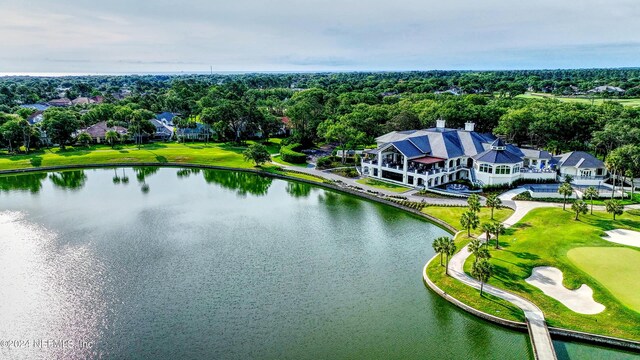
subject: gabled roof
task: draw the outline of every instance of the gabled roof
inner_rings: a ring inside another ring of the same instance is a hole
[[[507,150],[497,150],[491,149],[476,155],[472,157],[475,161],[495,164],[515,164],[523,161],[521,157]]]
[[[399,141],[391,143],[395,148],[408,158],[412,158],[422,156],[425,154],[419,149],[411,142],[407,140],[402,140],[404,141]]]
[[[603,168],[606,166],[603,162],[587,152],[579,151],[572,152],[566,153],[554,158],[558,161],[559,166],[563,166],[581,168]]]
[[[122,135],[127,133],[127,129],[123,127],[119,126],[108,127],[106,121],[102,121],[91,126],[84,130],[87,133],[93,137],[91,138],[101,138],[105,137],[106,132],[110,130],[115,130],[118,134]]]

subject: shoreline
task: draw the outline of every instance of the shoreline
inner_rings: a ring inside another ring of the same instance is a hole
[[[193,168],[209,170],[235,171],[255,174],[280,179],[299,182],[320,187],[338,192],[355,196],[381,204],[391,206],[399,210],[404,211],[430,222],[455,236],[458,231],[446,222],[417,210],[408,208],[394,202],[363,192],[341,187],[329,182],[318,182],[286,175],[274,173],[254,168],[238,168],[221,166],[183,163],[168,163],[112,163],[50,166],[37,168],[36,167],[6,170],[0,170],[0,176],[6,175],[81,169],[93,169],[123,167],[155,167],[178,168]],[[428,260],[423,269],[423,282],[429,289],[457,307],[482,319],[515,330],[523,332],[527,331],[526,323],[504,319],[481,311],[461,301],[439,288],[427,275],[427,266],[438,256],[437,254]],[[636,341],[583,332],[562,328],[548,327],[550,333],[557,337],[625,350],[640,352],[640,342]],[[284,170],[295,173],[295,170]],[[298,172],[307,176],[304,172]]]

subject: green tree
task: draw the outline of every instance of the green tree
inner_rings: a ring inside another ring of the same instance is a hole
[[[480,296],[482,296],[484,283],[485,283],[490,279],[493,274],[493,267],[487,259],[482,259],[473,264],[471,274],[481,283],[480,292]]]
[[[434,240],[432,244],[432,246],[435,252],[440,255],[440,266],[444,265],[443,262],[443,257],[445,248],[445,244],[448,240],[449,238],[445,236],[443,237],[439,237]]]
[[[578,220],[580,214],[586,214],[588,211],[588,206],[585,202],[581,200],[578,200],[573,203],[571,207],[574,212],[575,212],[576,216],[575,215],[575,220]]]
[[[567,198],[573,194],[573,189],[569,183],[565,182],[563,183],[562,183],[558,189],[558,193],[563,196],[563,210],[566,210],[566,206]]]
[[[623,213],[624,207],[620,201],[618,200],[613,199],[611,200],[606,200],[605,203],[605,207],[607,212],[612,214],[613,216],[613,220],[615,220],[617,215],[622,215]]]
[[[476,229],[478,226],[480,221],[478,216],[477,213],[471,210],[468,210],[461,215],[460,222],[462,228],[466,229],[469,237],[471,236],[470,231],[472,229]]]
[[[64,110],[55,108],[51,108],[44,112],[42,126],[54,143],[58,143],[61,149],[65,149],[68,142],[72,139],[72,135],[77,131],[80,126],[80,124],[75,114],[68,110]]]
[[[24,142],[24,132],[29,130],[29,125],[27,121],[17,117],[12,116],[12,120],[5,122],[0,128],[0,133],[4,142],[7,146],[9,152],[13,153],[19,151],[20,144]]]
[[[590,186],[583,192],[583,197],[589,199],[591,204],[590,209],[590,213],[593,214],[593,199],[599,196],[599,192],[598,191],[595,187],[591,186]]]
[[[494,210],[496,209],[500,209],[502,206],[502,202],[500,198],[499,198],[497,194],[492,194],[486,197],[486,206],[490,208],[491,210],[491,220],[495,219],[494,218]]]
[[[495,239],[496,243],[495,249],[500,249],[499,242],[499,236],[505,232],[505,228],[503,224],[499,222],[495,222],[497,223],[493,224],[493,234],[495,235]]]
[[[363,132],[358,131],[343,121],[336,121],[326,120],[318,126],[318,135],[324,138],[329,142],[336,142],[338,145],[338,149],[342,150],[342,154],[341,161],[343,165],[345,162],[347,150],[355,149],[357,145],[361,144],[365,136]]]
[[[105,134],[105,141],[110,144],[112,148],[113,148],[119,137],[118,133],[114,130],[108,130]]]
[[[76,139],[78,143],[84,146],[88,146],[90,145],[92,141],[92,136],[85,132],[83,132],[79,134]]]
[[[481,205],[479,196],[477,194],[473,194],[468,197],[467,203],[468,203],[469,210],[476,213],[480,211]]]
[[[487,222],[481,224],[481,229],[485,234],[486,239],[485,240],[485,245],[488,245],[489,242],[491,237],[491,233],[492,233],[494,228],[494,224],[492,223]]]
[[[447,238],[443,246],[443,252],[445,253],[446,257],[446,263],[445,274],[448,275],[448,269],[450,257],[452,257],[455,253],[457,249],[457,247],[453,239],[449,238]]]
[[[258,166],[266,162],[270,161],[271,157],[267,149],[264,145],[258,143],[254,143],[247,148],[243,153],[244,159],[247,161],[253,161],[257,167]]]

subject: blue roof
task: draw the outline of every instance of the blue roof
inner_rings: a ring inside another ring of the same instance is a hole
[[[464,150],[461,143],[459,138],[457,132],[453,131],[443,133],[443,138],[444,142],[449,158],[456,157],[464,156]]]
[[[513,164],[518,163],[523,161],[521,157],[507,150],[495,150],[491,149],[472,157],[474,158],[474,160],[481,162],[496,164]]]
[[[413,137],[406,139],[412,142],[415,146],[425,154],[432,152],[429,140],[430,139],[426,136],[416,136],[418,137]]]
[[[409,158],[411,158],[424,155],[424,153],[409,141],[408,140],[404,140],[391,143],[394,147],[395,147],[404,155]]]
[[[20,106],[22,108],[27,108],[34,109],[38,111],[43,111],[47,110],[50,106],[45,104],[25,104]]]
[[[156,119],[160,120],[164,119],[170,122],[170,121],[174,120],[173,119],[176,115],[170,112],[165,112],[158,114],[156,117]]]

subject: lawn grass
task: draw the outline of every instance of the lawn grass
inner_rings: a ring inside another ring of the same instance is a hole
[[[184,143],[155,143],[143,145],[139,150],[135,145],[124,145],[113,148],[101,145],[95,145],[91,147],[69,147],[63,151],[57,148],[36,151],[26,155],[0,156],[0,170],[5,170],[67,165],[103,164],[108,163],[153,163],[162,164],[167,162],[212,165],[240,168],[252,168],[255,164],[244,160],[242,153],[246,147],[235,146],[224,144]]]
[[[634,250],[630,248],[616,247],[605,248],[599,247],[583,247],[572,249],[568,251],[567,256],[577,267],[597,280],[604,286],[618,299],[624,304],[640,313],[640,283],[638,279],[640,272],[636,266],[640,266],[640,251]],[[631,264],[635,264],[635,268],[629,269]]]
[[[430,215],[444,221],[456,229],[461,230],[460,219],[461,215],[469,209],[466,207],[454,207],[432,206],[427,206],[422,209],[423,213]],[[497,221],[502,222],[511,216],[514,211],[509,208],[494,209],[494,220]],[[490,208],[482,207],[479,213],[480,223],[490,222],[491,213]],[[471,233],[477,235],[481,233],[480,228],[474,230],[472,229]]]
[[[272,156],[272,162],[276,163],[277,164],[291,166],[296,167],[307,168],[308,166],[308,164],[306,162],[302,164],[291,163],[283,160],[280,155],[276,155],[278,156]]]
[[[625,106],[640,106],[640,98],[622,99],[606,99],[598,98],[592,99],[587,97],[581,96],[583,97],[577,96],[573,97],[565,96],[557,96],[552,94],[538,93],[524,93],[515,97],[521,98],[538,99],[556,99],[563,102],[574,103],[580,103],[587,104],[600,105],[606,102],[614,102],[619,103]]]
[[[410,188],[399,185],[394,184],[373,179],[369,178],[364,178],[355,181],[361,184],[388,191],[399,193],[405,192],[411,190]]]
[[[442,290],[460,301],[486,313],[509,320],[523,322],[525,321],[523,312],[516,306],[507,301],[486,293],[480,298],[479,291],[464,284],[450,276],[445,275],[445,268],[440,265],[439,257],[429,263],[426,272],[430,280]]]
[[[606,241],[601,238],[605,231],[615,229],[640,229],[640,216],[625,213],[613,221],[611,215],[605,212],[595,211],[593,215],[582,215],[579,221],[574,220],[575,214],[558,208],[539,208],[531,211],[517,224],[500,237],[502,250],[495,250],[490,246],[495,274],[488,283],[520,295],[532,301],[542,309],[548,321],[549,325],[605,335],[636,340],[640,340],[637,324],[640,323],[640,314],[627,306],[608,289],[606,284],[583,270],[568,258],[568,252],[577,248],[598,248],[603,251],[593,250],[603,258],[608,256],[608,248],[626,248],[632,251],[636,250]],[[533,268],[540,266],[552,266],[560,269],[564,276],[564,285],[569,289],[576,289],[584,283],[594,290],[594,300],[606,306],[606,310],[597,315],[584,315],[575,313],[554,299],[545,295],[537,288],[523,281],[530,276]],[[635,282],[640,275],[640,270],[635,262],[628,263],[626,258],[615,257],[607,260],[619,262],[619,269],[630,272]],[[465,271],[470,272],[473,259],[472,255],[465,264]],[[623,276],[606,281],[618,281],[617,285],[625,285]]]

